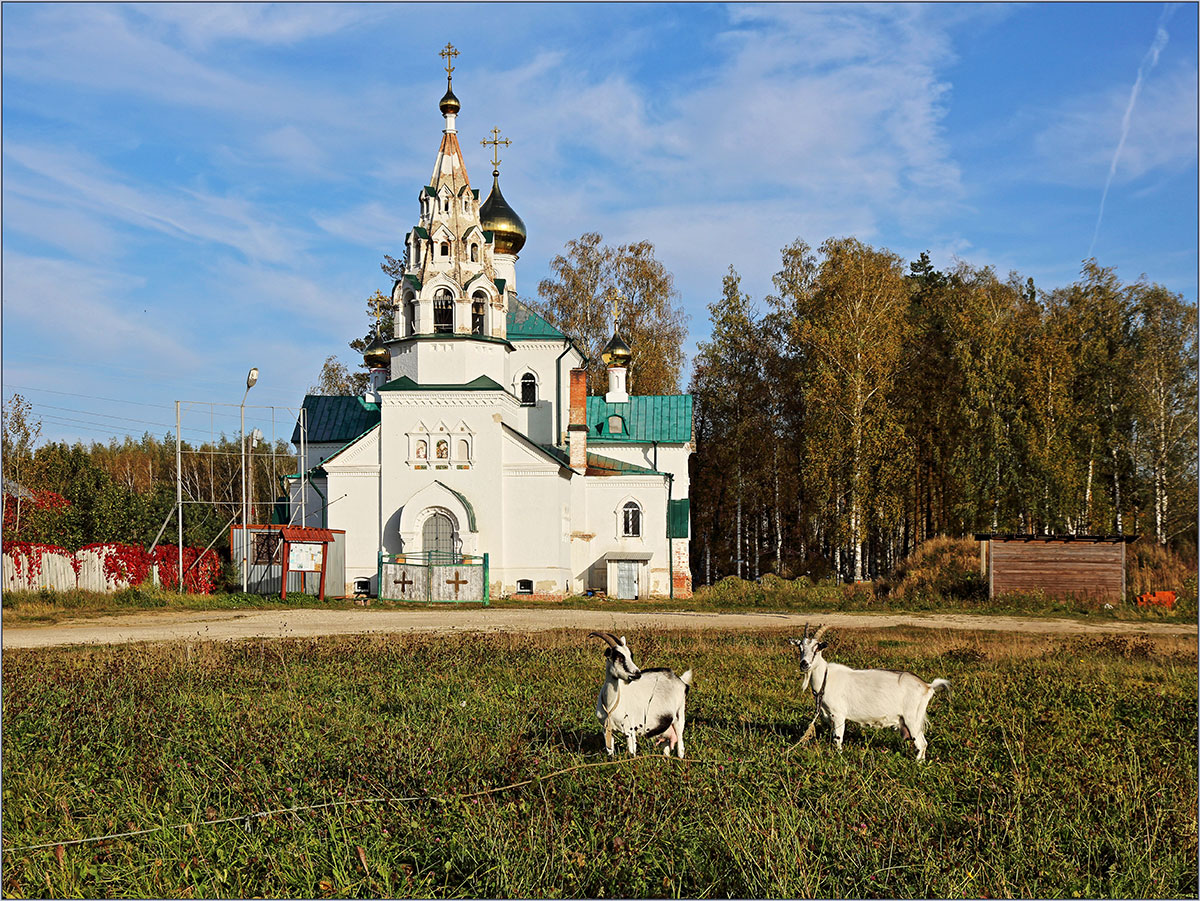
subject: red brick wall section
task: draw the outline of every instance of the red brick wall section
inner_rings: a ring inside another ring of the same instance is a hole
[[[673,593],[675,598],[692,598],[692,579],[690,571],[690,564],[689,543],[688,539],[671,539],[673,562]]]
[[[587,393],[586,370],[581,368],[577,368],[570,370],[569,412],[569,424],[576,425],[586,425],[586,401]]]
[[[587,390],[586,385],[586,369],[572,369],[570,373],[570,399],[568,437],[571,468],[580,474],[586,470],[587,444],[586,403]]]

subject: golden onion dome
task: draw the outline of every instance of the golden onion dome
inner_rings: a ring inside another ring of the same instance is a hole
[[[516,255],[523,247],[527,238],[525,225],[520,217],[506,202],[500,190],[498,181],[499,171],[493,170],[494,181],[492,191],[479,209],[481,229],[493,232],[493,249],[495,253]]]
[[[452,113],[458,114],[460,107],[460,102],[452,90],[448,82],[447,91],[441,99],[439,106],[440,110],[444,115]]]
[[[632,356],[631,349],[616,331],[602,352],[601,357],[606,366],[627,368]]]
[[[372,369],[381,368],[388,368],[390,364],[390,353],[385,346],[380,336],[376,334],[363,353],[364,361],[367,366]]]

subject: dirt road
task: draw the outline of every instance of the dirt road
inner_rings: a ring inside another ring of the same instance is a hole
[[[520,632],[565,629],[624,631],[651,628],[662,629],[801,630],[805,622],[824,622],[840,628],[883,628],[902,625],[946,629],[1043,633],[1115,633],[1155,635],[1197,635],[1195,624],[1128,623],[945,614],[786,614],[666,612],[629,612],[551,609],[418,609],[406,610],[356,609],[323,610],[315,609],[251,611],[174,611],[79,620],[48,626],[4,627],[1,646],[6,649],[71,645],[183,640],[228,640],[257,637],[307,637],[340,634],[399,633]]]

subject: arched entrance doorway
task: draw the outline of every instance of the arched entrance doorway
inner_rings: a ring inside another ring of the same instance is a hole
[[[439,512],[435,512],[425,520],[422,529],[422,550],[436,560],[446,560],[455,556],[457,552],[454,524],[447,514]]]

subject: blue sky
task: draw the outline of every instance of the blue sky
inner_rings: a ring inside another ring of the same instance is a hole
[[[769,293],[781,248],[799,236],[815,246],[830,236],[852,235],[912,259],[926,249],[940,267],[960,259],[1031,277],[1044,289],[1071,283],[1089,251],[1129,282],[1143,274],[1194,301],[1197,293],[1197,6],[1138,3],[864,5],[518,4],[30,4],[5,4],[3,16],[3,393],[28,397],[48,439],[89,441],[174,430],[174,400],[238,404],[251,365],[262,373],[248,400],[248,423],[286,438],[291,426],[262,406],[297,407],[329,353],[357,363],[346,342],[364,331],[366,296],[391,286],[378,264],[386,252],[398,257],[432,167],[444,122],[436,106],[446,84],[438,52],[449,40],[460,50],[453,86],[463,105],[457,122],[473,183],[487,193],[490,165],[481,141],[495,125],[515,143],[502,154],[503,191],[530,231],[518,265],[518,290],[531,296],[568,239],[597,230],[611,243],[648,239],[673,275],[690,322],[689,357],[708,331],[707,309],[731,264],[757,300]],[[185,438],[237,429],[236,409],[222,417],[185,419]]]

